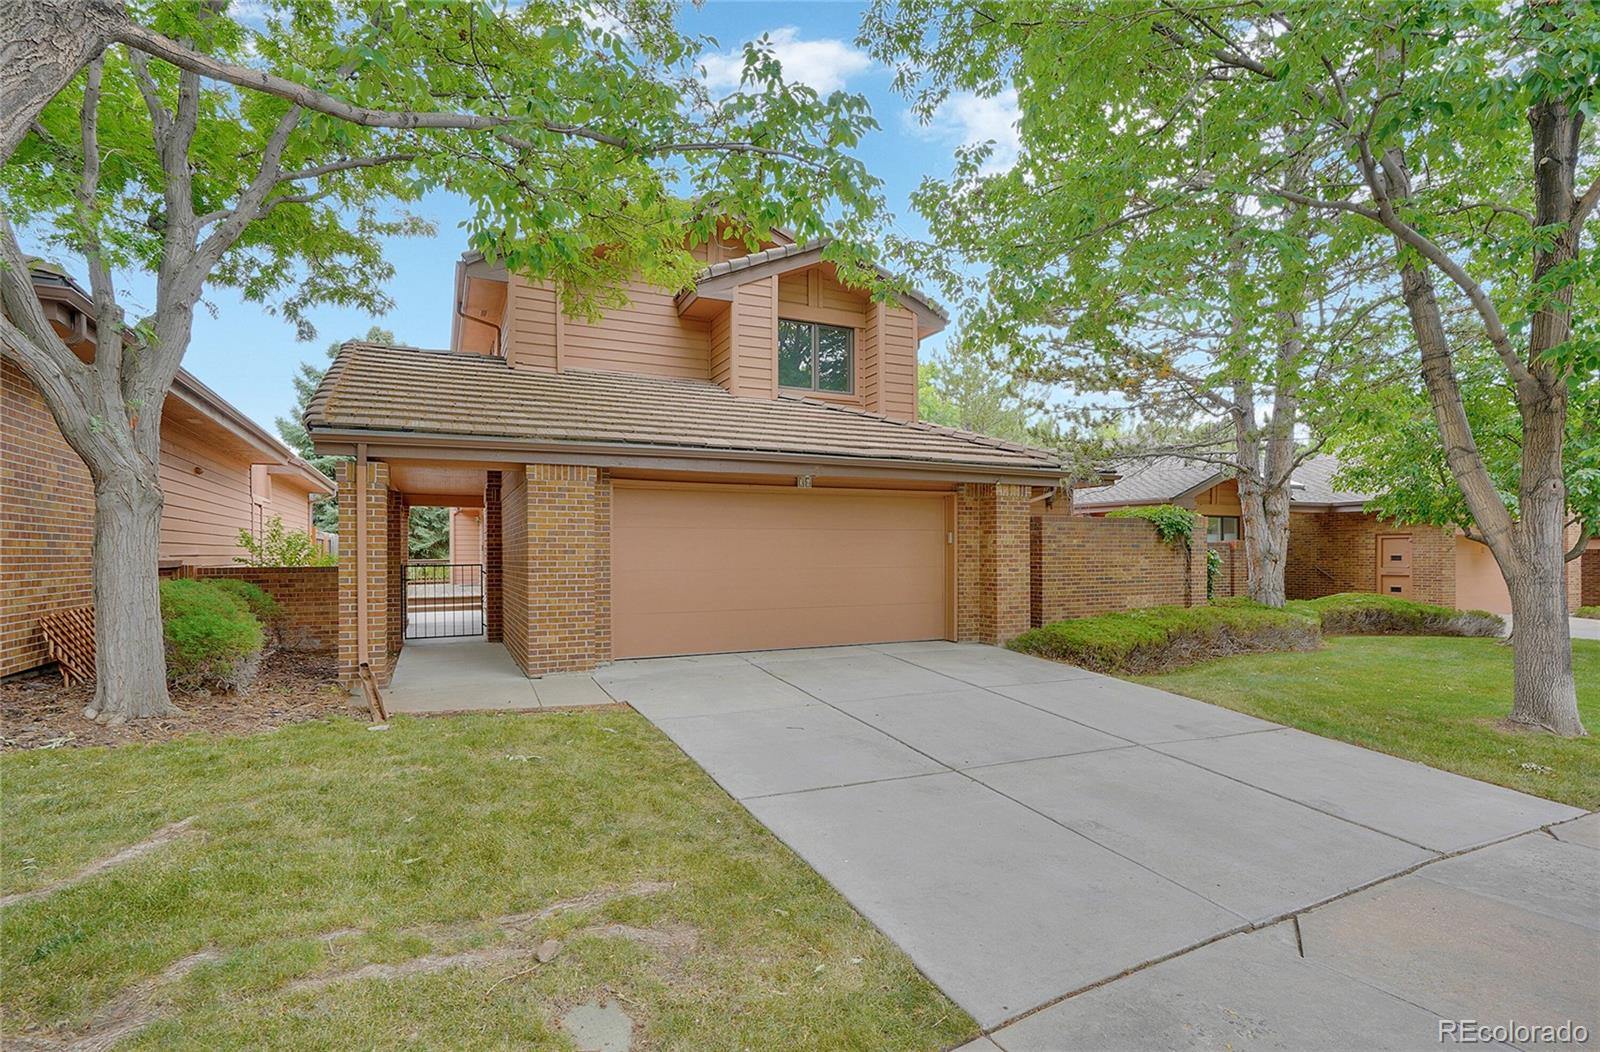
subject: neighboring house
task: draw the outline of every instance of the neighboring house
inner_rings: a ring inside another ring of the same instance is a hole
[[[1291,477],[1290,537],[1284,585],[1289,599],[1303,599],[1347,591],[1383,592],[1450,606],[1510,613],[1510,603],[1502,575],[1489,549],[1453,528],[1388,523],[1364,508],[1373,495],[1337,489],[1333,481],[1340,464],[1334,456],[1319,453],[1305,460]],[[1221,595],[1245,593],[1240,507],[1236,482],[1228,470],[1213,463],[1169,456],[1118,465],[1116,481],[1108,485],[1073,490],[1073,511],[1082,515],[1103,515],[1115,509],[1171,503],[1187,507],[1207,516],[1208,541],[1225,556]],[[1582,570],[1578,559],[1569,564],[1570,604],[1577,606]]]
[[[469,253],[458,266],[452,346],[443,352],[352,343],[343,347],[309,405],[305,420],[319,452],[355,457],[341,483],[341,608],[352,612],[341,664],[347,676],[364,659],[383,677],[404,636],[401,523],[409,505],[482,509],[486,636],[502,642],[528,675],[582,669],[619,658],[902,640],[959,639],[999,642],[1027,629],[1030,615],[1029,520],[1036,499],[1055,492],[1065,469],[1053,453],[917,422],[918,343],[946,325],[942,311],[917,294],[887,305],[840,284],[818,245],[780,239],[751,254],[738,243],[714,243],[698,251],[705,265],[687,292],[631,285],[628,304],[595,321],[565,316],[553,287],[525,280]]]
[[[92,602],[91,565],[94,496],[88,470],[60,433],[41,395],[8,354],[0,364],[0,677],[49,662],[36,619],[45,612]],[[334,492],[328,479],[186,371],[180,371],[163,408],[160,467],[165,499],[160,532],[161,567],[228,565],[241,553],[239,530],[257,531],[275,515],[291,528],[311,531],[311,500]],[[38,266],[33,272],[35,290],[56,331],[81,358],[91,360],[94,353],[93,307],[88,295],[68,277]]]
[[[449,529],[449,549],[446,561],[452,564],[472,565],[482,563],[483,549],[483,517],[481,508],[458,508],[450,508]]]

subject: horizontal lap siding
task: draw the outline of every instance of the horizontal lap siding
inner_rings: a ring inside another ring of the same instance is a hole
[[[286,528],[303,532],[314,537],[311,509],[310,491],[281,475],[271,475],[270,480],[270,500],[267,510],[267,515],[281,518]]]
[[[160,533],[160,558],[200,565],[228,565],[243,552],[238,543],[239,531],[259,529],[261,514],[251,500],[249,462],[213,452],[214,443],[186,428],[175,425],[162,426],[160,474],[165,501]]]
[[[710,324],[706,319],[680,318],[672,292],[635,282],[626,287],[627,305],[612,309],[596,321],[570,317],[562,320],[561,368],[627,372],[702,380],[710,378]]]
[[[917,412],[917,356],[918,342],[915,316],[903,307],[888,307],[884,313],[884,324],[878,354],[879,360],[880,412],[894,419],[915,420]]]
[[[556,327],[556,298],[553,288],[547,284],[531,284],[523,277],[513,276],[510,280],[510,295],[507,314],[509,331],[505,336],[508,360],[516,367],[553,371],[557,370]]]
[[[773,397],[776,393],[776,367],[777,279],[771,277],[738,286],[732,308],[733,393],[745,397]]]

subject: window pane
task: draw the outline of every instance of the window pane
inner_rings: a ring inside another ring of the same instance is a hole
[[[1237,541],[1240,536],[1240,519],[1237,517],[1224,517],[1223,522],[1224,540]]]
[[[817,361],[817,386],[820,391],[850,392],[852,388],[852,353],[853,331],[846,328],[827,326],[818,326]]]
[[[1219,542],[1223,540],[1222,531],[1223,518],[1216,516],[1208,517],[1207,524],[1207,540],[1211,542]]]
[[[779,385],[788,387],[812,388],[812,332],[813,326],[791,321],[779,320]]]

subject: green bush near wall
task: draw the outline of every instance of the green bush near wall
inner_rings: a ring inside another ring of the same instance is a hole
[[[178,579],[160,582],[160,598],[169,684],[179,690],[209,689],[235,693],[249,686],[259,669],[263,640],[262,626],[236,589],[219,586],[219,582]]]
[[[1497,638],[1505,632],[1505,622],[1500,616],[1483,610],[1462,610],[1417,602],[1399,597],[1374,593],[1340,593],[1311,600],[1292,600],[1287,607],[1313,613],[1319,618],[1324,633],[1330,635],[1429,635]]]
[[[1055,622],[1027,632],[1006,644],[1011,649],[1104,672],[1148,673],[1173,669],[1209,658],[1251,652],[1317,649],[1322,634],[1316,618],[1300,611],[1271,609],[1245,600],[1198,607],[1162,606]]]

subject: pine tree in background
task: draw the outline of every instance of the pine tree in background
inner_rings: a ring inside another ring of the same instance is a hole
[[[295,409],[290,417],[278,416],[274,421],[280,437],[295,452],[332,480],[335,476],[335,466],[339,458],[317,454],[302,421],[310,400],[325,374],[327,366],[318,367],[308,362],[301,362],[293,379],[296,394]],[[337,498],[331,497],[315,501],[312,521],[317,529],[336,533],[338,529]],[[375,325],[361,338],[370,342],[394,344],[395,339],[393,332]],[[330,364],[344,341],[336,341],[327,346],[326,357]]]

